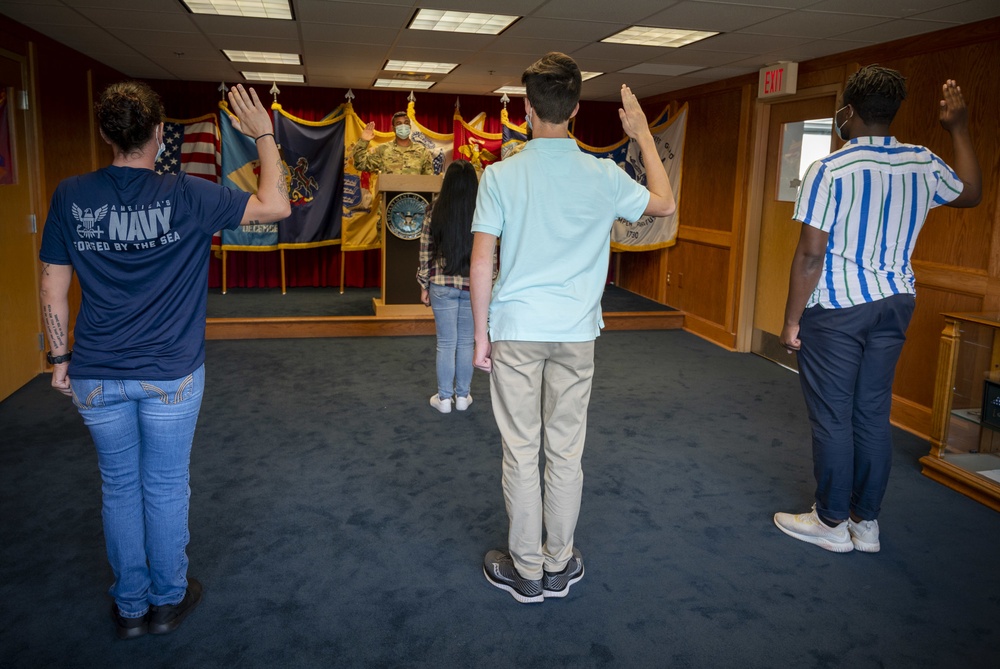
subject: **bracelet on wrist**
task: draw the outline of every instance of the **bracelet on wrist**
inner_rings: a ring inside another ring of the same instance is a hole
[[[270,137],[274,138],[274,134],[272,133],[265,133],[256,137],[254,140],[255,142],[264,137],[270,136]]]

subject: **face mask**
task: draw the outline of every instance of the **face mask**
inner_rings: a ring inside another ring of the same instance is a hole
[[[402,125],[395,126],[394,130],[396,135],[400,139],[408,139],[411,130],[409,125],[401,124]]]
[[[531,132],[532,128],[532,111],[529,111],[526,115],[526,127],[528,132]]]
[[[835,126],[835,131],[838,137],[842,141],[847,141],[848,138],[843,134],[843,129],[846,124],[853,116],[853,109],[851,115],[844,122],[840,124]],[[847,108],[847,104],[845,106],[837,110],[834,118],[835,122],[838,114],[842,111]]]
[[[154,163],[158,163],[162,155],[165,151],[165,145],[161,139],[156,155],[154,159]]]

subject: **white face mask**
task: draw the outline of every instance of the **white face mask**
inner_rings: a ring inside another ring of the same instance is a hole
[[[411,130],[410,126],[405,124],[400,124],[402,125],[395,126],[394,130],[396,135],[399,139],[406,139],[409,137]]]
[[[529,132],[532,130],[532,115],[533,115],[531,110],[529,110],[526,115],[526,127]]]
[[[843,141],[847,141],[848,139],[843,133],[843,129],[846,124],[853,116],[853,108],[851,115],[842,123],[838,125],[835,125],[835,131],[838,137]],[[848,107],[848,105],[846,105],[839,109],[835,113],[834,119],[836,124],[836,118],[839,113]]]
[[[154,163],[158,163],[162,155],[165,151],[165,144],[163,143],[162,136],[160,141],[156,155],[154,159]]]

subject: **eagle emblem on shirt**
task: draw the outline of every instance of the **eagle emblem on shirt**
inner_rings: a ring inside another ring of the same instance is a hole
[[[109,208],[108,204],[103,206],[94,211],[90,208],[82,208],[74,203],[72,206],[72,215],[81,225],[76,226],[76,231],[81,238],[87,239],[100,238],[103,234],[103,230],[94,226],[107,216]]]

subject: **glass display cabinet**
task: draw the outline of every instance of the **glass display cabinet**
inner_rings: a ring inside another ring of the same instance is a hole
[[[942,332],[936,377],[931,429],[931,452],[920,459],[923,474],[1000,512],[1000,312],[945,314],[945,328]]]

